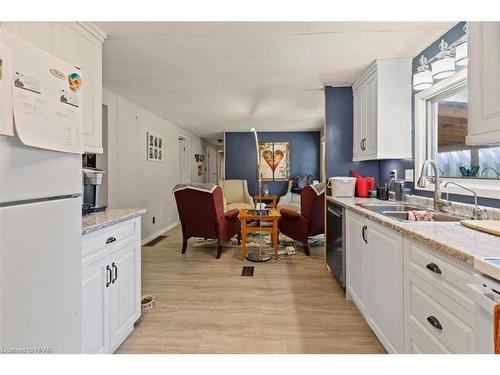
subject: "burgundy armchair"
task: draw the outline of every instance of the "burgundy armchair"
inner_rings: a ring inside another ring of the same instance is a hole
[[[223,210],[223,197],[221,188],[217,186],[212,192],[191,188],[188,186],[180,190],[174,189],[175,196],[181,224],[183,237],[182,253],[186,253],[187,240],[192,237],[198,237],[214,239],[218,239],[218,249],[216,258],[219,259],[221,255],[223,244],[238,234],[238,244],[240,244],[241,232],[241,226],[238,209],[234,209],[224,213]]]
[[[307,256],[310,255],[308,243],[308,237],[325,233],[324,225],[325,209],[325,191],[318,195],[315,189],[310,186],[306,186],[301,192],[301,212],[296,212],[290,209],[284,208],[280,210],[281,217],[278,223],[278,228],[280,232],[297,241],[301,242],[304,247],[304,251]]]

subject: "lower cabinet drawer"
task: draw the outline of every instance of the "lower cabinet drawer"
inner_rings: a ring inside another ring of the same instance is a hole
[[[468,310],[458,304],[410,271],[405,269],[405,324],[410,327],[410,331],[416,332],[418,336],[426,338],[428,343],[435,343],[427,347],[442,348],[443,352],[458,353],[471,353],[473,350],[473,316]]]
[[[405,251],[404,266],[434,286],[445,294],[459,303],[470,311],[473,311],[473,302],[467,295],[467,284],[472,277],[473,269],[467,271],[465,266],[463,267],[453,264],[453,259],[447,259],[444,255],[438,256],[435,250],[430,249],[425,245],[417,241],[412,239]]]
[[[94,253],[98,252],[103,249],[107,249],[113,251],[123,246],[128,242],[140,239],[140,221],[133,219],[104,228],[89,234],[82,237],[82,255],[83,259],[92,258]]]
[[[404,350],[406,354],[449,354],[450,352],[444,347],[435,339],[430,335],[426,332],[422,330],[415,330],[407,324],[405,324],[405,346]]]

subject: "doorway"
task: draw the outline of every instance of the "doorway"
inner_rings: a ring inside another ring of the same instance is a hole
[[[225,179],[224,164],[224,150],[218,150],[217,155],[217,172],[218,178],[219,180],[223,180]]]
[[[186,137],[180,135],[178,136],[179,158],[179,174],[178,178],[180,184],[190,183],[191,179],[191,174],[190,145],[190,139]]]
[[[217,158],[216,160],[217,154],[215,146],[211,145],[207,145],[206,148],[206,154],[207,160],[206,164],[207,168],[207,182],[216,184],[218,183]]]

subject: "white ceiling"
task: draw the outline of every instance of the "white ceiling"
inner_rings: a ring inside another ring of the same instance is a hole
[[[452,26],[454,22],[97,22],[99,26],[109,35],[104,44],[103,73],[104,86],[180,126],[213,141],[225,130],[247,130],[254,127],[260,130],[306,130],[322,128],[324,115],[324,100],[322,88],[326,83],[351,84],[375,58],[413,57]]]

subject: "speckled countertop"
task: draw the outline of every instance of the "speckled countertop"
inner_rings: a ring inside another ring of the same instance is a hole
[[[115,224],[140,216],[144,215],[147,211],[144,209],[107,209],[103,212],[85,215],[82,218],[82,235],[84,235]]]
[[[474,258],[491,257],[500,257],[500,237],[488,234],[467,228],[456,222],[407,222],[399,221],[375,212],[360,207],[359,204],[370,203],[378,203],[382,204],[388,202],[367,198],[333,198],[329,196],[327,200],[339,204],[372,220],[400,232],[404,233],[410,237],[422,242],[445,254],[467,263],[472,266],[474,265]]]

